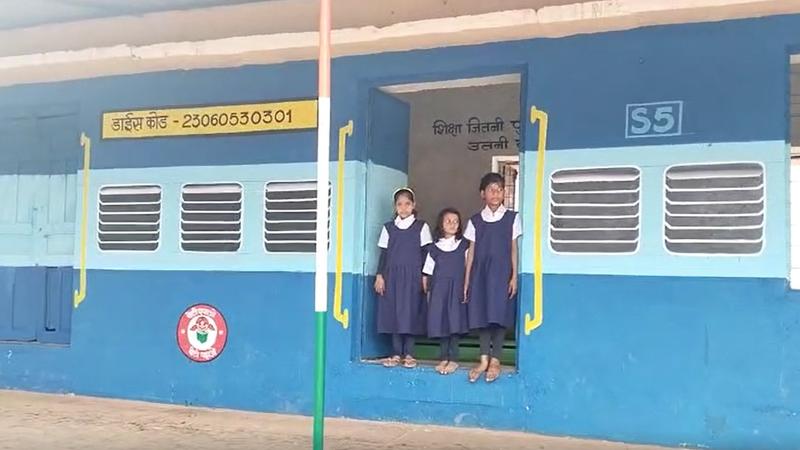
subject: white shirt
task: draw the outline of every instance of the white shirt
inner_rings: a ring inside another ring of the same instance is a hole
[[[442,238],[437,241],[435,245],[441,250],[447,252],[451,252],[457,249],[462,240],[457,239],[453,236],[449,238]],[[428,275],[432,275],[435,267],[435,262],[428,252],[423,269],[423,273]]]
[[[415,215],[412,214],[404,219],[401,219],[398,215],[394,220],[394,224],[399,228],[403,230],[408,229],[415,221]],[[427,223],[423,223],[420,233],[420,245],[423,246],[430,244],[432,241],[431,233]],[[378,246],[385,249],[388,248],[389,240],[389,233],[385,226],[383,226],[378,241]]]
[[[496,211],[492,211],[487,205],[481,212],[481,217],[484,221],[489,223],[496,222],[502,219],[504,215],[508,210],[504,205],[500,205]],[[515,239],[522,235],[522,229],[520,215],[516,214],[513,225],[512,232],[512,239]],[[470,241],[475,242],[475,228],[470,219],[463,234],[464,237]]]

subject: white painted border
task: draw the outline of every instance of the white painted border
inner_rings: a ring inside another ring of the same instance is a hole
[[[655,138],[675,136],[682,136],[682,126],[684,106],[684,102],[680,100],[666,100],[664,101],[642,103],[634,103],[626,104],[625,135],[625,139]],[[629,112],[631,107],[644,106],[663,105],[666,104],[679,104],[679,113],[677,119],[677,131],[672,133],[639,135],[629,134],[630,116]]]
[[[98,251],[102,254],[106,253],[113,254],[150,254],[157,253],[161,248],[163,240],[163,221],[165,212],[164,203],[164,188],[162,184],[156,183],[143,182],[139,183],[105,184],[98,186],[97,190],[95,207],[97,212],[95,213],[96,223],[94,240]],[[159,209],[158,236],[157,247],[153,250],[103,250],[100,246],[99,230],[100,220],[100,198],[102,189],[109,187],[158,187],[160,196]],[[76,255],[80,253],[80,248],[78,244],[75,251]]]
[[[522,191],[523,175],[522,164],[520,155],[523,155],[522,150],[516,155],[508,155],[492,156],[491,172],[499,173],[499,162],[515,162],[518,169],[517,182],[514,187],[515,188],[514,197],[514,211],[520,212],[522,204],[522,199],[523,195]]]
[[[456,79],[419,83],[399,84],[380,87],[381,91],[392,94],[409,93],[432,90],[461,88],[474,87],[481,87],[510,84],[519,84],[521,81],[521,73],[508,74],[493,76]]]
[[[229,255],[240,254],[245,244],[245,204],[246,194],[244,185],[240,182],[236,181],[209,181],[207,182],[183,182],[180,186],[177,210],[178,215],[177,220],[178,229],[177,240],[177,249],[179,253],[188,254]],[[226,251],[218,252],[209,251],[187,250],[183,249],[182,227],[183,221],[182,217],[183,209],[183,197],[185,186],[195,186],[226,185],[239,185],[241,197],[240,224],[240,234],[239,247],[233,252]]]
[[[263,252],[268,255],[301,255],[310,257],[316,254],[314,252],[282,252],[268,251],[266,247],[267,245],[266,236],[266,212],[267,214],[266,204],[267,186],[272,183],[314,183],[316,186],[318,179],[286,180],[282,179],[280,180],[272,180],[264,182],[262,193],[262,209],[261,226],[262,234],[260,238],[261,246]],[[330,252],[332,241],[331,237],[332,231],[332,226],[334,222],[333,201],[333,184],[330,180],[328,183],[328,212],[327,216],[328,222],[327,226],[328,230],[327,239],[327,251]],[[319,217],[317,217],[316,224],[319,220]]]
[[[499,162],[515,162],[520,163],[520,155],[501,155],[499,156],[492,156],[492,164],[491,168],[492,172],[499,173]],[[522,173],[520,169],[520,176]]]
[[[767,241],[768,235],[767,230],[768,212],[768,179],[766,165],[761,161],[754,161],[734,160],[730,161],[722,160],[716,161],[709,161],[698,163],[681,163],[670,165],[664,168],[661,179],[662,183],[661,187],[662,195],[661,209],[662,207],[660,240],[662,245],[662,248],[669,256],[695,258],[699,257],[710,258],[749,258],[761,256],[764,252],[767,246]],[[763,184],[764,220],[762,225],[763,229],[763,236],[762,245],[760,251],[756,253],[735,254],[731,253],[678,253],[670,251],[667,247],[666,242],[666,206],[667,180],[666,175],[669,170],[676,167],[695,166],[711,166],[720,164],[757,164],[762,168]],[[791,252],[788,257],[791,258]]]
[[[637,254],[641,249],[643,229],[643,218],[644,188],[643,176],[641,167],[634,165],[615,165],[611,166],[592,166],[570,167],[562,167],[554,170],[548,175],[547,194],[547,203],[548,207],[547,212],[547,238],[548,248],[553,255],[558,255],[564,257],[598,256],[607,257],[631,256]],[[629,168],[636,169],[638,173],[639,184],[638,193],[639,195],[637,215],[639,220],[638,233],[635,250],[631,252],[560,252],[555,250],[552,245],[551,234],[553,230],[552,223],[552,193],[553,175],[557,172],[571,170],[608,169],[624,169]]]
[[[800,236],[794,236],[792,223],[793,209],[800,208],[800,199],[796,199],[792,198],[791,186],[793,181],[792,172],[792,159],[797,159],[800,154],[800,147],[793,147],[789,146],[790,152],[788,163],[788,168],[787,179],[789,188],[788,191],[788,203],[787,214],[789,219],[787,236],[788,246],[789,274],[789,279],[790,289],[795,290],[800,290],[800,262],[794,261],[792,249],[793,244]],[[799,264],[795,268],[795,263]]]

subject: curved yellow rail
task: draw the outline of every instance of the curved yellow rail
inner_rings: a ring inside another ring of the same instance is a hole
[[[88,201],[89,187],[89,178],[91,154],[91,139],[82,132],[80,139],[80,143],[84,150],[83,171],[82,192],[81,231],[80,243],[79,274],[79,289],[74,291],[73,303],[76,309],[86,297],[87,284],[86,265],[87,239]]]
[[[342,287],[343,265],[343,226],[344,204],[344,172],[346,148],[346,137],[351,136],[353,132],[353,122],[351,119],[347,124],[339,129],[338,152],[337,183],[336,226],[336,261],[334,295],[334,304],[333,311],[335,320],[341,323],[344,329],[347,329],[349,325],[349,311],[342,308]]]
[[[548,114],[532,106],[530,116],[531,124],[539,122],[539,135],[537,153],[534,218],[534,234],[533,238],[534,246],[534,295],[533,308],[534,318],[528,312],[525,316],[524,333],[528,335],[543,323],[543,296],[542,247],[542,217],[545,157],[548,125]]]

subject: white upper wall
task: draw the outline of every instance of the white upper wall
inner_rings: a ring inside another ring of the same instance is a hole
[[[137,0],[133,2],[121,2],[117,0],[93,0],[94,14],[89,11],[63,11],[64,19],[84,17],[81,21],[73,20],[69,23],[56,23],[24,29],[0,31],[0,56],[112,46],[121,44],[139,46],[165,42],[201,41],[228,37],[317,31],[319,0],[271,0],[267,1],[223,0]],[[333,24],[335,28],[385,27],[394,24],[421,20],[472,15],[505,10],[526,9],[538,9],[547,6],[575,3],[580,0],[334,0],[332,4]],[[39,3],[39,9],[46,7],[58,14],[57,9],[46,5],[65,3],[75,9],[71,0],[24,0],[25,10],[21,5],[3,10],[0,25],[18,10],[21,22],[26,16],[40,14],[42,23],[47,19],[58,20],[58,15],[47,15],[43,12],[34,13],[30,6]],[[106,9],[112,17],[98,17],[97,8]],[[162,4],[160,12],[146,12],[156,10],[158,2]],[[122,13],[127,10],[132,12],[127,15]],[[29,16],[29,21],[37,19]]]
[[[52,24],[99,18],[105,18],[129,15],[139,15],[156,12],[201,8],[226,4],[230,5],[251,2],[259,2],[265,0],[139,0],[131,1],[109,0],[12,0],[3,2],[3,14],[0,14],[0,30]]]
[[[223,67],[314,59],[317,53],[317,3],[304,0],[278,0],[267,2],[109,18],[0,31],[0,86],[165,70]],[[334,9],[333,54],[339,56],[450,46],[627,29],[660,24],[714,21],[800,12],[800,0],[605,0],[576,3],[572,0],[336,0]]]

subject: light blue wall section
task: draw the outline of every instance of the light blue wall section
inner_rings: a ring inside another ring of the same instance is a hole
[[[232,271],[314,271],[314,254],[278,254],[266,252],[263,241],[264,219],[264,190],[266,182],[312,180],[316,178],[316,163],[287,163],[238,166],[202,166],[138,169],[103,169],[90,171],[90,199],[88,219],[88,268],[95,269],[197,270]],[[215,182],[237,182],[243,185],[243,223],[241,248],[235,253],[217,253],[185,252],[180,249],[180,194],[184,183],[211,183]],[[104,185],[158,184],[162,189],[161,236],[159,248],[154,252],[135,252],[103,251],[99,249],[97,237],[97,213],[98,191]],[[358,206],[356,192],[362,191],[364,173],[363,162],[348,161],[345,168],[345,198],[344,217],[344,243],[356,242],[355,235],[362,222],[356,218],[355,211]],[[344,272],[360,270],[361,253],[358,246],[344,245],[343,250]],[[335,240],[336,184],[336,164],[332,162],[331,223],[331,238]],[[334,245],[331,241],[329,270],[334,271]],[[75,234],[75,247],[80,247],[80,233]],[[0,255],[0,265],[7,262]]]
[[[787,278],[788,230],[786,221],[788,216],[788,177],[786,144],[782,141],[764,141],[763,142],[663,145],[654,145],[638,147],[578,149],[546,152],[543,217],[543,269],[545,273],[566,273],[633,275],[750,277]],[[739,256],[699,256],[670,254],[663,245],[664,189],[664,173],[671,165],[707,162],[760,162],[765,166],[767,203],[766,207],[765,246],[759,254]],[[556,170],[570,168],[605,167],[610,166],[637,166],[641,171],[641,214],[639,250],[635,253],[622,255],[601,254],[597,255],[561,254],[554,253],[549,244],[550,202],[550,175]],[[525,178],[523,198],[529,199],[523,209],[522,270],[531,274],[533,267],[533,207],[535,195],[536,152],[526,152],[523,167]]]
[[[0,266],[13,266],[18,267],[39,265],[46,266],[61,266],[72,265],[77,196],[76,174],[38,174],[0,175],[0,198],[2,202],[0,209]]]
[[[367,166],[366,201],[365,232],[365,273],[374,274],[377,269],[379,251],[377,244],[382,225],[391,220],[394,216],[393,194],[395,190],[406,185],[408,178],[407,173],[368,161]]]

